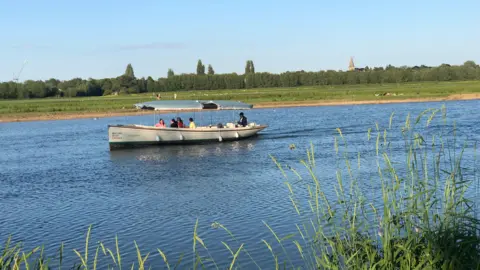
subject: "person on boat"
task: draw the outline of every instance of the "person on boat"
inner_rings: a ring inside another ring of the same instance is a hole
[[[245,117],[243,112],[240,112],[240,118],[238,122],[236,123],[239,125],[244,127],[247,126],[247,118]]]
[[[189,128],[196,128],[196,125],[193,119],[194,118],[189,118],[189,123],[190,121],[189,126]]]
[[[159,127],[164,128],[166,127],[165,123],[163,119],[158,120],[160,121],[155,125],[155,127]]]
[[[177,117],[177,121],[179,129],[180,128],[184,128],[184,124],[182,119],[179,117]]]
[[[178,128],[178,124],[176,120],[175,119],[171,119],[171,122],[170,127],[173,128]]]

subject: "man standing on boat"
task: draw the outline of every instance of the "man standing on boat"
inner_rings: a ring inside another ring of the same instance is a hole
[[[244,127],[247,126],[247,118],[245,117],[243,112],[242,112],[238,115],[240,115],[240,120],[236,123],[239,123],[237,124]]]

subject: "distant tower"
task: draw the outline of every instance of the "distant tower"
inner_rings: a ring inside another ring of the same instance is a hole
[[[350,61],[349,63],[348,70],[351,71],[355,70],[355,66],[353,61],[353,57],[350,57]]]

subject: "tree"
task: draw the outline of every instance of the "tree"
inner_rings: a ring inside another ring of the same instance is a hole
[[[245,74],[249,74],[250,72],[250,60],[247,60],[245,68]]]
[[[42,98],[56,96],[63,96],[67,97],[84,96],[107,95],[114,93],[127,93],[173,91],[258,88],[310,86],[327,86],[351,84],[375,84],[433,81],[453,81],[480,80],[480,66],[472,61],[467,61],[461,65],[444,64],[434,67],[422,65],[418,66],[403,66],[397,67],[390,65],[383,67],[370,67],[360,68],[350,72],[330,70],[324,70],[316,72],[296,71],[276,74],[265,72],[256,73],[252,60],[247,60],[245,68],[245,74],[215,74],[212,66],[208,65],[208,76],[199,76],[195,74],[183,74],[175,75],[172,69],[168,69],[168,76],[155,80],[150,77],[136,79],[132,66],[128,64],[125,72],[116,78],[92,79],[73,78],[69,80],[60,81],[54,78],[43,81],[28,80],[22,83],[13,81],[0,83],[0,99]],[[205,66],[199,61],[199,74],[205,74]]]
[[[124,75],[125,76],[131,78],[135,78],[134,71],[132,65],[129,63],[126,68]]]
[[[466,67],[473,68],[477,68],[478,66],[474,61],[470,60],[465,62],[464,62],[463,66]]]
[[[60,82],[59,80],[52,78],[48,80],[47,79],[46,84],[50,87],[57,87]]]
[[[102,83],[103,95],[111,95],[113,91],[112,90],[112,80],[110,79],[104,79]]]
[[[197,75],[205,75],[205,66],[203,65],[201,60],[198,60],[197,65]]]
[[[210,75],[214,75],[215,73],[213,68],[209,63],[208,68],[208,74]]]
[[[142,93],[147,92],[147,80],[143,77],[137,80],[137,88],[139,93]]]
[[[104,91],[101,85],[95,80],[90,78],[87,83],[86,86],[86,91],[85,95],[90,96],[102,96]]]
[[[255,73],[255,70],[254,65],[252,60],[247,60],[245,70],[245,74]]]
[[[130,93],[134,93],[139,92],[139,88],[137,84],[137,81],[134,74],[133,68],[131,64],[128,64],[126,68],[125,73],[118,78],[120,83],[120,91]]]
[[[173,77],[175,75],[173,70],[171,68],[168,70],[167,77],[169,78]]]

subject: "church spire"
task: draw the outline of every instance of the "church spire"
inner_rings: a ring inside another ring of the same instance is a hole
[[[350,71],[355,70],[354,62],[353,61],[353,57],[350,57],[350,59],[348,69]]]

